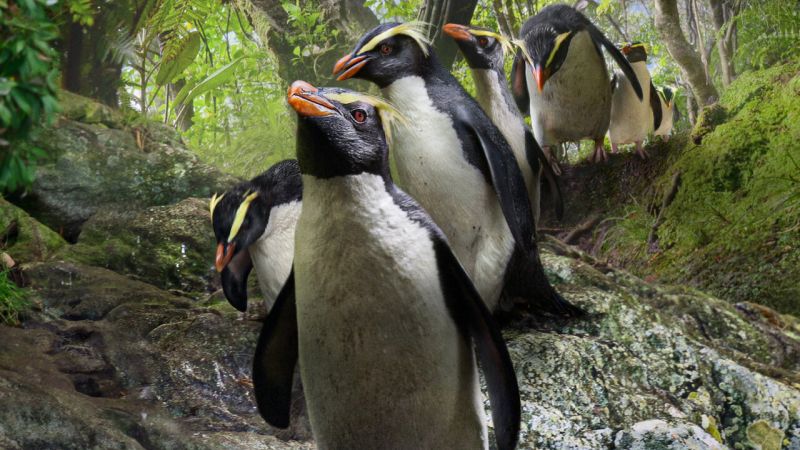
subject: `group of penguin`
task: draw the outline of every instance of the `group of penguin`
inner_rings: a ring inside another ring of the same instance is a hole
[[[586,137],[599,139],[608,129],[612,100],[611,83],[599,47],[605,47],[621,67],[635,96],[643,97],[636,70],[587,18],[570,6],[558,5],[545,8],[525,24],[518,42],[485,29],[448,23],[442,31],[455,39],[476,80],[477,102],[438,60],[419,23],[385,23],[366,33],[333,68],[338,80],[358,78],[376,83],[385,99],[336,87],[316,87],[298,80],[288,89],[288,102],[297,114],[297,159],[282,161],[259,176],[211,198],[210,215],[218,244],[215,262],[227,300],[240,311],[247,308],[247,277],[254,267],[269,310],[257,343],[253,366],[253,381],[258,411],[269,424],[283,429],[289,425],[292,383],[298,366],[312,432],[319,449],[431,448],[488,449],[488,436],[478,377],[478,362],[487,386],[497,449],[511,449],[517,446],[521,418],[519,388],[509,354],[493,314],[511,304],[531,311],[569,317],[583,316],[585,311],[565,300],[548,281],[540,262],[535,229],[539,217],[540,177],[550,180],[552,194],[560,193],[543,148]],[[503,68],[504,53],[518,47],[510,89]],[[526,124],[520,110],[532,114],[533,131]],[[605,111],[594,113],[597,102],[609,105]]]

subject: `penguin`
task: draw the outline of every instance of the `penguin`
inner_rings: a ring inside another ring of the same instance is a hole
[[[563,201],[558,183],[546,157],[537,143],[517,107],[507,83],[504,65],[504,53],[513,49],[511,42],[504,37],[488,29],[450,23],[443,26],[443,31],[454,39],[470,68],[475,84],[478,103],[498,128],[510,146],[524,177],[533,213],[534,223],[538,225],[540,216],[540,186],[542,174],[546,175],[554,201],[556,217],[560,220],[563,216]]]
[[[512,151],[502,134],[475,101],[439,61],[418,23],[383,23],[361,37],[352,53],[341,58],[333,69],[339,80],[359,78],[374,82],[407,119],[407,124],[396,129],[392,153],[399,185],[425,208],[447,237],[453,251],[464,266],[490,310],[495,310],[502,295],[509,299],[524,299],[532,310],[579,316],[581,311],[562,298],[548,281],[542,267],[534,237],[535,224],[523,177]]]
[[[515,42],[519,48],[512,67],[512,91],[523,114],[530,113],[534,136],[547,155],[551,155],[558,144],[592,138],[594,142],[594,151],[590,159],[596,162],[606,161],[608,157],[604,149],[604,138],[609,126],[612,94],[609,75],[600,47],[604,47],[632,82],[633,88],[639,98],[643,98],[642,87],[635,78],[633,69],[622,54],[588,18],[570,6],[560,4],[546,7],[524,24],[520,32],[520,39]],[[554,170],[559,171],[557,164],[553,162]]]
[[[663,90],[655,90],[658,94],[661,107],[663,113],[661,122],[659,126],[655,128],[654,135],[661,136],[664,141],[668,142],[675,122],[680,118],[679,110],[674,106],[674,92],[668,87],[664,87]]]
[[[623,46],[622,51],[634,71],[637,80],[640,85],[645,87],[645,101],[637,97],[630,80],[625,74],[616,74],[612,83],[613,90],[611,112],[611,118],[608,132],[612,147],[612,152],[617,153],[619,144],[635,144],[637,153],[643,160],[649,156],[643,146],[643,142],[648,134],[660,126],[662,119],[662,112],[660,100],[652,83],[651,78],[647,65],[647,54],[644,44],[637,42]]]
[[[262,294],[269,310],[288,276],[293,259],[295,226],[302,206],[302,184],[297,160],[285,160],[275,164],[262,174],[233,188],[218,197],[215,193],[210,202],[210,213],[217,244],[215,267],[220,272],[223,291],[230,304],[240,311],[245,311],[247,307],[247,278],[251,270],[255,269]]]
[[[488,449],[487,432],[480,391],[476,358],[480,363],[488,388],[497,449],[514,449],[518,440],[521,413],[518,383],[506,345],[491,315],[439,229],[421,206],[394,184],[389,172],[387,139],[398,112],[381,99],[337,88],[318,88],[298,80],[289,88],[288,101],[298,115],[297,154],[304,185],[304,206],[297,226],[294,271],[263,326],[254,360],[253,380],[259,411],[269,423],[281,427],[288,425],[289,404],[286,400],[294,362],[298,360],[311,427],[317,446],[323,449],[423,448]]]

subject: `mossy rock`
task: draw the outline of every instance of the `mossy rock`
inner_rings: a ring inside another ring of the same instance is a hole
[[[725,108],[718,103],[716,103],[703,107],[701,110],[691,134],[692,140],[696,145],[700,144],[706,135],[714,130],[716,126],[724,122],[727,117],[727,112]]]
[[[10,199],[38,220],[54,229],[62,230],[68,241],[76,241],[83,223],[99,211],[119,210],[127,212],[152,206],[172,204],[188,197],[210,197],[212,193],[224,191],[239,180],[202,163],[196,155],[186,148],[174,130],[160,123],[148,122],[132,127],[125,126],[120,122],[119,113],[89,100],[70,94],[64,94],[68,101],[61,119],[56,124],[41,131],[33,143],[44,150],[49,157],[37,167],[37,178],[27,193]]]
[[[67,244],[57,233],[40,223],[19,208],[0,197],[0,249],[10,255],[17,263],[21,263],[46,260]]]
[[[213,269],[215,241],[208,214],[207,199],[189,198],[173,205],[153,207],[127,214],[114,211],[99,212],[87,222],[77,244],[66,248],[59,256],[65,259],[106,268],[131,276],[164,289],[170,289],[199,293],[218,289],[218,277]]]

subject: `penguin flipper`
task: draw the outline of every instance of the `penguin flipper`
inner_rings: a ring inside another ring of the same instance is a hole
[[[655,87],[651,80],[650,85],[650,91],[649,100],[650,106],[653,112],[653,131],[658,130],[661,124],[663,114],[662,110],[661,99],[657,92]]]
[[[248,251],[245,250],[238,253],[225,267],[220,275],[221,283],[225,297],[233,307],[242,312],[246,311],[247,307],[247,282],[249,274],[253,267],[252,261]]]
[[[605,47],[608,52],[617,63],[623,72],[630,81],[633,88],[640,100],[644,99],[642,87],[633,69],[628,61],[616,46],[608,40],[602,32],[593,24],[586,19],[585,25],[587,30],[595,42],[600,44]]]
[[[502,135],[486,117],[489,126],[476,126],[463,109],[457,119],[461,127],[476,138],[475,140],[481,148],[475,153],[482,158],[488,167],[492,185],[500,203],[502,211],[516,244],[527,252],[533,251],[534,246],[533,239],[535,228],[529,197],[522,173],[509,145]],[[500,145],[493,145],[494,141]]]
[[[530,130],[526,128],[525,135],[526,157],[534,173],[538,173],[539,161],[546,179],[547,179],[551,194],[553,198],[555,213],[558,220],[562,220],[564,208],[563,198],[558,179],[553,171],[551,166],[540,146],[539,146]]]
[[[511,80],[512,92],[516,105],[524,117],[530,115],[530,97],[527,89],[525,69],[526,71],[526,64],[521,50],[518,50],[514,59],[511,71]]]
[[[435,250],[446,304],[459,329],[473,339],[478,362],[484,374],[488,390],[497,446],[498,450],[510,450],[516,448],[519,436],[521,417],[521,406],[518,382],[507,347],[500,330],[468,276],[442,236],[433,236]]]
[[[296,312],[294,274],[292,270],[273,307],[264,321],[259,337],[253,362],[253,383],[258,411],[267,423],[278,428],[288,428],[290,421],[290,408],[294,370],[298,359],[298,333]]]

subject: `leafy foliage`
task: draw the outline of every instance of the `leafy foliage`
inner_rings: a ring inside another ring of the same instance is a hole
[[[31,183],[35,172],[35,161],[44,155],[40,149],[20,142],[29,135],[34,125],[52,118],[58,107],[56,95],[58,73],[54,63],[56,56],[50,42],[57,37],[56,27],[47,15],[47,9],[45,0],[28,0],[24,1],[0,1],[0,152],[0,191],[12,191]]]
[[[29,307],[30,303],[24,290],[20,288],[9,279],[8,271],[0,271],[0,323],[13,326],[19,324],[19,314]]]
[[[800,54],[800,47],[797,43],[800,39],[800,4],[778,0],[767,0],[755,2],[747,2],[745,7],[736,19],[740,44],[737,54],[739,61],[745,66],[755,68],[764,68],[786,60],[796,59]]]

